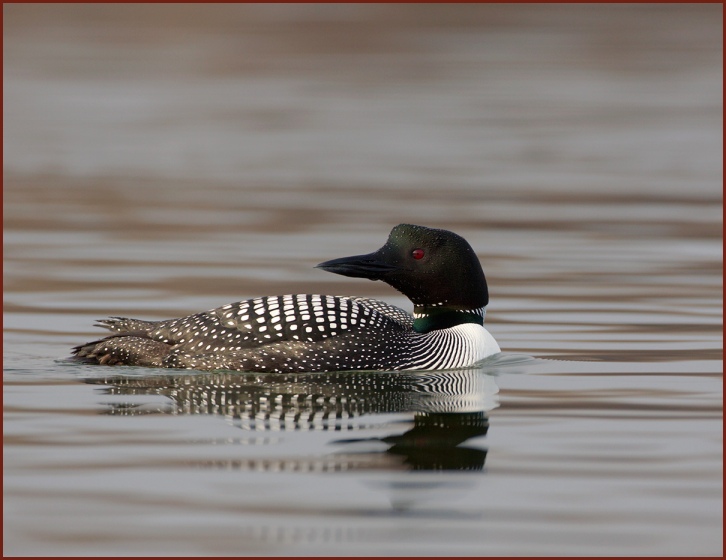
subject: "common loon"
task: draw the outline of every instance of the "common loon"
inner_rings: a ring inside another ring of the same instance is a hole
[[[317,265],[321,269],[345,276],[384,281],[408,297],[414,304],[414,314],[379,300],[357,297],[305,294],[262,297],[229,304],[215,309],[180,318],[161,321],[149,321],[118,317],[101,320],[97,325],[111,330],[115,334],[73,348],[74,357],[86,363],[206,370],[229,370],[278,373],[321,372],[352,370],[427,370],[461,368],[470,366],[500,351],[498,344],[483,325],[488,297],[487,283],[478,258],[468,242],[458,235],[448,231],[401,223],[393,228],[385,245],[373,253],[330,260]]]

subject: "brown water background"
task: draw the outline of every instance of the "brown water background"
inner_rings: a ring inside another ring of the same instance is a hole
[[[4,5],[4,553],[8,555],[722,555],[722,8],[721,4],[480,5],[70,5]],[[481,257],[492,295],[486,322],[505,354],[477,369],[460,374],[453,396],[421,378],[362,377],[380,390],[347,389],[340,377],[252,380],[244,376],[176,375],[136,368],[96,368],[65,363],[70,347],[99,335],[93,320],[111,315],[164,319],[259,295],[312,292],[377,296],[410,309],[409,302],[385,285],[337,277],[312,268],[322,260],[374,250],[401,221],[451,229],[466,237]],[[456,462],[450,470],[436,470],[380,441],[437,412],[457,420],[488,417],[488,432],[434,456]],[[272,383],[280,395],[314,393],[323,399],[316,413],[301,403],[270,405]],[[251,416],[233,407],[262,403]]]

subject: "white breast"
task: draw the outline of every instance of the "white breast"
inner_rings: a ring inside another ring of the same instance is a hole
[[[456,337],[462,340],[461,362],[449,367],[464,367],[472,365],[494,354],[501,352],[499,345],[491,334],[483,326],[472,323],[466,323],[447,329]]]
[[[446,369],[459,368],[471,366],[488,357],[501,351],[499,346],[493,337],[483,326],[472,323],[465,323],[450,328],[433,331],[422,336],[417,349],[420,353],[415,366],[405,369]]]

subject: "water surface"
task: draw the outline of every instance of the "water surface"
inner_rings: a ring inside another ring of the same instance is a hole
[[[4,553],[8,555],[722,555],[722,9],[720,5],[400,6],[4,5]],[[448,372],[264,375],[82,366],[65,361],[72,346],[99,335],[93,321],[111,315],[166,319],[261,295],[310,292],[373,296],[410,309],[410,302],[385,285],[338,277],[313,268],[320,261],[374,250],[401,221],[451,229],[468,239],[482,260],[492,294],[486,324],[504,351],[473,369]]]

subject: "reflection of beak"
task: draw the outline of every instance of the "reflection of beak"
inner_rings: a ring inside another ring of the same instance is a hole
[[[326,271],[350,277],[366,278],[372,280],[380,280],[388,273],[398,268],[381,260],[378,251],[370,254],[345,257],[331,260],[318,264],[315,268],[320,268]]]

